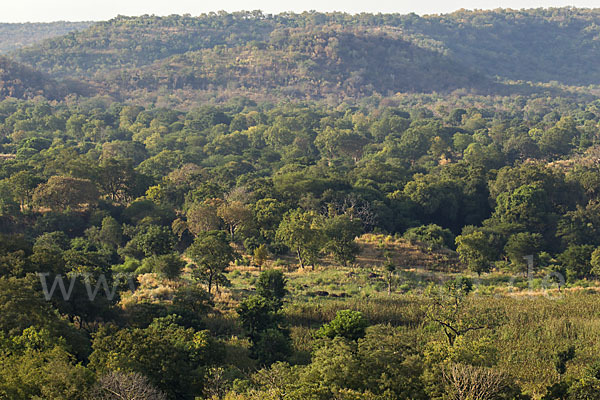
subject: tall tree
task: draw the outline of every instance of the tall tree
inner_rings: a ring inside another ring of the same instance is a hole
[[[208,292],[211,293],[213,285],[220,277],[225,278],[223,274],[225,270],[235,259],[237,255],[227,239],[225,232],[221,231],[208,231],[197,236],[191,246],[187,249],[186,253],[197,267],[196,274],[208,285]]]
[[[335,260],[344,266],[354,262],[360,249],[354,239],[362,233],[362,222],[358,219],[352,218],[347,215],[339,215],[324,220],[324,232],[327,239],[324,249],[332,254]]]
[[[55,211],[63,211],[68,207],[80,207],[93,204],[98,200],[99,194],[95,185],[87,179],[82,179],[63,176],[53,176],[44,184],[40,184],[35,190],[33,197],[33,202],[43,207],[48,207]]]
[[[250,222],[252,217],[252,214],[248,207],[240,201],[228,201],[217,208],[217,214],[224,222],[228,229],[230,236],[232,243],[235,239],[235,233]]]
[[[300,208],[287,213],[282,220],[276,233],[276,238],[282,242],[296,253],[301,268],[303,268],[306,262],[310,263],[313,268],[324,241],[324,237],[321,225],[322,218],[313,211],[304,211]]]

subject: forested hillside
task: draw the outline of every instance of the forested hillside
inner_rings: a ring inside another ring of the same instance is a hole
[[[241,95],[260,99],[354,99],[375,94],[388,95],[400,92],[449,92],[459,89],[486,94],[523,93],[524,86],[506,86],[507,81],[556,82],[563,85],[586,86],[600,84],[598,25],[600,21],[600,11],[563,8],[519,11],[461,11],[443,16],[322,14],[316,13],[265,15],[261,12],[159,17],[119,17],[107,22],[98,23],[86,30],[54,38],[12,54],[17,60],[58,77],[75,77],[99,87],[100,92],[122,100],[142,99],[146,102],[156,101],[157,96],[171,94],[177,101],[226,99]],[[527,87],[526,93],[536,91],[536,87]]]
[[[60,83],[44,73],[39,72],[27,66],[15,62],[4,56],[0,56],[0,98],[10,97],[24,99],[31,99],[37,96],[50,100],[64,99],[68,95],[92,94],[92,91],[86,90],[84,84],[70,80],[64,80]]]
[[[64,35],[70,32],[83,30],[92,25],[92,22],[73,22],[59,21],[61,22],[43,23],[0,23],[0,53],[5,53],[11,51],[40,42],[46,39]]]
[[[565,9],[461,12],[441,16],[389,15],[220,13],[200,16],[119,17],[0,56],[0,399],[153,400],[597,400],[600,392],[600,113],[597,34],[600,10]]]

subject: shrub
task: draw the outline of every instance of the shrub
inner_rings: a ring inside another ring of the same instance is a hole
[[[419,242],[426,245],[431,250],[442,248],[444,247],[451,248],[454,242],[454,236],[450,230],[441,227],[435,224],[430,224],[408,229],[404,234],[403,237],[412,242]]]
[[[336,313],[336,317],[331,322],[324,325],[317,331],[317,336],[324,337],[333,338],[337,336],[344,337],[351,340],[357,340],[364,337],[366,328],[368,327],[368,322],[364,317],[362,313],[358,311],[348,310],[341,310]]]

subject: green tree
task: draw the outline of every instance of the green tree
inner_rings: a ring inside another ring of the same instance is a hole
[[[320,225],[321,219],[317,214],[311,211],[306,212],[300,209],[296,209],[287,213],[282,220],[276,233],[276,238],[295,252],[301,268],[303,268],[306,262],[310,263],[313,268],[319,253],[323,245],[323,232]]]
[[[66,350],[67,344],[65,340],[53,337],[50,332],[44,329],[27,328],[18,336],[13,337],[11,341],[0,339],[0,397],[8,399],[23,400],[41,398],[56,399],[63,398],[84,400],[94,380],[93,372],[76,362],[75,357]]]
[[[261,365],[270,365],[276,362],[286,360],[291,355],[293,351],[291,342],[288,336],[280,329],[270,328],[261,333],[256,343],[253,344],[252,352],[255,356]]]
[[[271,269],[270,270],[266,270],[261,273],[256,284],[256,291],[257,295],[261,296],[277,304],[281,304],[281,302],[287,293],[286,285],[287,281],[282,271]]]
[[[99,193],[95,185],[88,180],[63,176],[52,176],[47,183],[41,184],[35,189],[33,196],[33,202],[38,205],[44,207],[48,207],[56,211],[63,211],[68,207],[81,207],[85,205],[92,205],[99,199]]]
[[[354,262],[360,250],[354,239],[362,233],[362,224],[360,220],[346,215],[339,215],[326,219],[323,223],[323,231],[328,241],[324,244],[324,250],[330,252],[333,256],[335,260],[344,266]]]
[[[14,200],[15,192],[14,186],[7,180],[0,180],[0,217],[8,217],[17,215],[19,211],[19,204]]]
[[[128,159],[124,159],[104,158],[99,167],[98,180],[98,184],[103,194],[113,201],[119,203],[125,203],[130,201],[144,192],[144,183],[141,176],[134,170],[132,160]]]
[[[566,154],[571,150],[574,139],[580,135],[578,131],[574,120],[570,117],[562,117],[556,124],[555,126],[545,131],[542,135],[539,142],[540,150],[544,153],[552,157],[554,157]]]
[[[534,263],[538,253],[542,247],[543,239],[542,235],[538,233],[520,232],[510,236],[504,248],[504,251],[514,266],[521,270],[527,271],[527,262],[525,257],[532,256],[534,261]]]
[[[133,228],[134,233],[132,238],[119,253],[125,256],[129,255],[140,258],[142,255],[148,257],[154,255],[161,255],[168,254],[172,252],[176,242],[176,238],[169,227],[154,225],[149,225]]]
[[[560,264],[566,269],[567,279],[571,281],[588,277],[591,273],[592,269],[591,261],[594,250],[594,246],[590,245],[570,245],[563,253],[559,254],[557,258]]]
[[[368,139],[362,135],[349,129],[335,129],[329,126],[317,135],[314,142],[316,147],[328,158],[335,158],[341,155],[351,158],[354,162],[358,162],[362,154],[364,146],[368,143]]]
[[[491,263],[495,260],[496,252],[489,237],[483,232],[479,230],[475,230],[471,232],[465,232],[461,235],[457,236],[455,240],[456,246],[456,251],[458,252],[461,262],[467,265],[470,270],[479,274],[488,270],[489,270]]]
[[[435,224],[431,224],[427,225],[423,225],[418,227],[410,228],[403,234],[403,238],[413,241],[422,243],[428,246],[429,250],[438,249],[443,247],[450,248],[453,246],[455,238],[451,231],[443,228]]]
[[[291,354],[291,346],[289,342],[289,333],[281,327],[282,316],[279,310],[282,302],[278,299],[268,298],[258,295],[252,295],[241,302],[236,310],[238,314],[243,327],[252,343],[251,354],[263,364],[282,360]]]
[[[255,202],[253,209],[254,213],[254,217],[258,225],[261,235],[269,241],[275,240],[275,233],[286,210],[285,204],[273,198],[262,198]]]
[[[251,295],[240,303],[237,309],[237,312],[244,328],[253,342],[258,341],[260,333],[270,328],[276,327],[281,318],[275,311],[272,303],[267,298],[257,295]]]
[[[548,229],[549,215],[551,208],[548,197],[543,189],[538,185],[524,185],[519,187],[510,193],[501,193],[496,199],[497,205],[492,218],[496,219],[503,223],[508,223],[517,224],[532,232],[543,232]]]
[[[592,268],[591,268],[590,272],[591,274],[596,276],[600,276],[600,248],[597,248],[592,252],[591,257],[590,264]]]
[[[260,270],[267,259],[268,257],[268,252],[267,248],[265,244],[260,244],[259,246],[254,249],[253,256],[253,261],[254,265],[258,266],[259,270]]]
[[[90,357],[90,367],[99,373],[104,374],[110,371],[121,371],[129,373],[141,373],[148,377],[152,383],[169,394],[173,398],[192,399],[202,391],[203,376],[202,368],[217,362],[221,355],[220,347],[207,331],[198,331],[180,326],[174,316],[156,319],[146,328],[127,328],[119,330],[113,327],[102,328],[95,336],[92,346],[93,351]]]
[[[37,186],[44,181],[40,177],[29,171],[19,171],[11,176],[9,181],[20,204],[21,208],[31,205],[34,192]]]
[[[224,270],[236,259],[236,254],[234,250],[231,246],[224,232],[220,231],[208,231],[197,236],[192,244],[186,251],[187,255],[197,267],[194,274],[207,284],[209,293],[211,293],[213,285],[219,278],[224,277]]]
[[[171,254],[155,255],[145,259],[143,263],[148,265],[149,269],[153,272],[157,273],[160,276],[169,279],[175,279],[179,277],[183,268],[186,264],[178,254],[170,253]]]
[[[173,307],[176,313],[183,316],[190,315],[196,317],[204,315],[211,310],[214,305],[211,294],[199,287],[194,285],[188,285],[180,288],[175,291],[173,301]]]

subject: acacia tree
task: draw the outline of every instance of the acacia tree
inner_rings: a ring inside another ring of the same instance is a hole
[[[86,204],[93,204],[98,200],[99,194],[95,185],[90,180],[69,177],[65,176],[52,176],[47,183],[39,185],[35,190],[33,197],[33,201],[40,206],[45,206],[50,208],[55,211],[62,211],[69,207],[80,207]]]
[[[218,207],[217,214],[224,222],[228,229],[230,236],[232,243],[235,239],[235,233],[252,219],[252,212],[240,201],[230,201],[232,202],[227,202]]]
[[[99,168],[99,176],[98,183],[104,194],[113,201],[119,203],[125,203],[132,200],[136,195],[136,189],[138,189],[139,178],[133,167],[132,160],[115,159],[111,158],[103,160]]]
[[[203,232],[220,229],[219,228],[221,221],[217,213],[218,207],[222,204],[222,200],[218,199],[208,199],[201,203],[194,203],[188,210],[186,214],[187,218],[187,226],[191,233],[198,236],[202,231]]]
[[[236,257],[236,253],[230,245],[225,232],[221,231],[210,231],[198,235],[186,252],[192,261],[198,268],[195,272],[197,276],[207,284],[209,293],[211,293],[213,284],[224,277],[223,273],[230,263],[234,261]]]
[[[301,268],[303,268],[306,262],[310,263],[313,268],[319,253],[323,245],[323,233],[320,225],[321,219],[315,212],[311,211],[306,212],[301,209],[297,209],[287,213],[281,222],[276,232],[276,238],[293,250],[296,254]]]
[[[493,328],[503,323],[505,316],[499,308],[492,308],[478,309],[476,313],[471,306],[468,295],[470,294],[473,288],[472,283],[468,278],[458,277],[455,279],[447,282],[443,287],[429,286],[427,293],[430,301],[426,311],[427,319],[441,326],[447,338],[449,346],[453,346],[457,338],[464,335],[469,332],[489,328]]]

